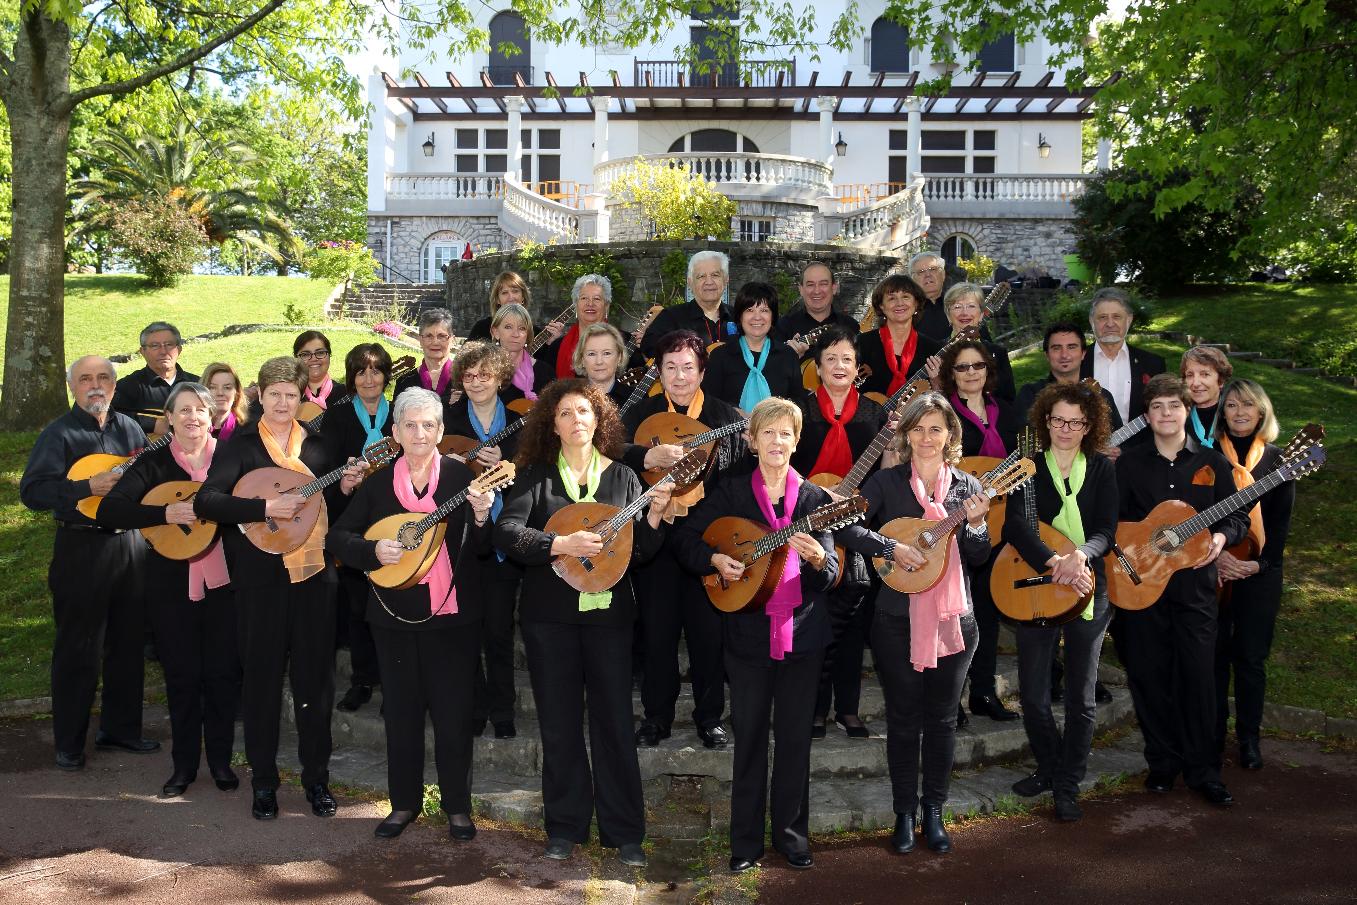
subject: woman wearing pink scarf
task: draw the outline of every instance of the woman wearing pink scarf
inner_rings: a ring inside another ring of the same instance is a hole
[[[942,818],[953,764],[958,703],[978,633],[972,609],[972,571],[987,560],[991,549],[985,518],[990,505],[977,480],[954,467],[960,458],[961,423],[944,396],[931,391],[916,398],[903,412],[893,454],[887,451],[884,467],[863,484],[860,492],[869,505],[866,523],[874,528],[900,517],[940,520],[956,509],[965,509],[968,521],[948,542],[948,564],[940,582],[928,591],[907,596],[883,584],[877,592],[871,642],[887,709],[887,757],[897,818],[892,843],[898,853],[913,851],[918,807],[922,804],[922,831],[929,848],[942,854],[952,849]],[[905,570],[923,563],[916,548],[891,541],[860,525],[850,525],[838,534],[844,545],[867,556],[886,557]]]
[[[231,767],[235,719],[241,684],[241,669],[236,638],[236,607],[220,538],[204,553],[189,562],[168,559],[153,550],[146,556],[145,580],[147,607],[165,675],[171,721],[173,773],[160,790],[163,798],[181,796],[195,780],[204,746],[210,773],[221,791],[235,791],[239,782]],[[208,389],[197,383],[179,383],[171,391],[164,408],[174,438],[169,445],[143,456],[126,472],[100,506],[100,523],[108,527],[131,529],[169,524],[191,525],[197,521],[191,501],[162,506],[146,506],[140,502],[149,490],[168,481],[203,481],[218,443],[211,435],[213,403]]]
[[[731,721],[735,738],[730,827],[730,870],[738,873],[752,868],[764,852],[766,812],[771,810],[773,845],[794,869],[813,867],[808,835],[808,803],[812,722],[823,660],[833,632],[826,599],[839,571],[830,533],[793,534],[781,582],[762,610],[722,615],[722,642],[731,698]],[[688,570],[702,575],[719,574],[728,581],[738,580],[744,569],[739,562],[714,550],[701,539],[704,531],[716,518],[733,514],[778,530],[831,501],[827,492],[799,476],[790,465],[802,428],[802,412],[793,402],[771,396],[754,406],[748,428],[758,466],[751,474],[739,469],[720,480],[674,534],[675,555]],[[770,793],[768,778],[768,739],[770,722],[773,718],[775,755]]]

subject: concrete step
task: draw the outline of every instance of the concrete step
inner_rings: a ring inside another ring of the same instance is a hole
[[[1271,358],[1259,357],[1256,361],[1258,364],[1270,366],[1281,369],[1291,369],[1295,367],[1294,361],[1287,359]]]
[[[1254,361],[1262,357],[1262,353],[1258,352],[1240,351],[1228,352],[1228,357],[1241,360],[1250,361]]]

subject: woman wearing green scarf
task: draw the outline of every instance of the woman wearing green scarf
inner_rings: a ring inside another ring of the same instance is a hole
[[[1078,785],[1084,777],[1095,724],[1095,685],[1102,642],[1110,616],[1103,559],[1116,535],[1119,497],[1113,463],[1096,451],[1105,445],[1110,432],[1108,407],[1097,390],[1078,384],[1051,384],[1038,395],[1028,417],[1044,453],[1036,455],[1036,477],[1017,493],[1034,493],[1039,520],[1055,528],[1073,542],[1076,549],[1066,556],[1055,555],[1029,526],[1024,516],[1025,500],[1018,496],[1009,501],[1002,535],[1034,570],[1050,570],[1057,583],[1071,585],[1082,595],[1088,591],[1087,569],[1092,568],[1096,584],[1093,600],[1083,614],[1062,626],[1019,624],[1017,630],[1021,700],[1024,724],[1037,764],[1036,773],[1013,784],[1014,792],[1028,798],[1053,790],[1057,819],[1076,822],[1082,815],[1077,803]],[[1050,661],[1063,633],[1066,659],[1065,723],[1063,736],[1052,715]]]

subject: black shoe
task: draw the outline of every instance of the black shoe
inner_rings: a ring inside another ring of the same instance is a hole
[[[1064,700],[1064,692],[1063,683],[1056,683],[1051,686],[1050,699],[1052,703],[1062,703]]]
[[[143,738],[131,739],[118,739],[101,733],[96,736],[95,745],[98,750],[118,750],[140,754],[149,753],[159,750],[161,746],[160,742],[152,739]]]
[[[181,772],[177,769],[161,788],[161,798],[175,798],[183,795],[196,778],[196,774]]]
[[[218,767],[209,765],[209,771],[218,789],[225,792],[234,791],[239,787],[239,779],[232,769],[228,766],[224,766]]]
[[[386,819],[380,822],[374,830],[374,836],[378,838],[389,839],[398,837],[409,824],[415,820],[416,816],[415,811],[403,810],[393,810]]]
[[[641,845],[636,843],[632,843],[619,846],[618,851],[619,860],[625,865],[633,867],[645,867],[647,864],[647,858]]]
[[[1063,822],[1077,822],[1082,818],[1083,814],[1074,797],[1063,793],[1057,793],[1054,798],[1054,811],[1056,819]]]
[[[813,858],[809,851],[785,853],[785,857],[789,866],[795,869],[808,869],[814,866]]]
[[[1259,739],[1255,738],[1244,738],[1239,740],[1239,763],[1242,768],[1249,770],[1261,770],[1264,764],[1261,754]]]
[[[964,708],[958,703],[957,719],[956,724],[956,728],[960,729],[966,727],[969,722],[969,717]]]
[[[1113,700],[1113,696],[1109,689],[1100,681],[1095,683],[1095,704],[1102,704],[1109,703]]]
[[[55,758],[56,766],[60,769],[67,771],[77,771],[83,769],[85,765],[86,759],[85,755],[81,752],[72,753],[57,751]]]
[[[464,814],[449,815],[449,834],[452,839],[460,842],[471,841],[475,836],[478,830],[468,815]],[[459,823],[456,818],[462,818],[466,823]]]
[[[936,805],[925,805],[923,809],[922,826],[922,832],[929,849],[939,853],[949,853],[952,849],[950,837],[944,826],[941,807]]]
[[[1035,773],[1012,784],[1012,791],[1019,796],[1027,798],[1036,797],[1052,789],[1052,783],[1051,778]]]
[[[317,783],[306,789],[306,799],[311,803],[313,815],[320,817],[333,817],[337,811],[337,802],[325,783]]]
[[[1192,788],[1201,795],[1208,803],[1221,807],[1230,807],[1235,803],[1233,797],[1223,783],[1216,781],[1208,781]]]
[[[513,720],[493,722],[493,731],[495,739],[511,739],[516,737],[516,727]]]
[[[707,749],[723,749],[727,747],[730,741],[729,734],[721,724],[718,723],[710,727],[698,727],[697,735]]]
[[[1004,722],[1018,720],[1021,715],[1006,708],[1003,703],[996,695],[987,694],[980,696],[972,696],[969,703],[971,713],[978,716],[987,716],[996,721]]]
[[[488,724],[488,720],[484,718],[477,718],[472,720],[471,729],[471,733],[473,737],[481,737],[485,729]],[[383,704],[383,716],[384,714],[384,702]]]
[[[870,737],[870,732],[858,716],[851,715],[837,715],[834,721],[846,734],[850,738],[865,739]]]
[[[915,839],[916,819],[913,813],[905,814],[897,812],[895,827],[891,840],[891,845],[895,852],[902,854],[907,854],[913,851],[915,846]]]
[[[256,820],[271,820],[278,817],[278,804],[275,790],[255,790],[253,794],[252,814]]]
[[[753,860],[732,856],[729,862],[730,871],[734,873],[742,873],[751,869],[756,866],[756,862]]]
[[[1174,787],[1175,776],[1171,773],[1162,773],[1151,771],[1147,776],[1144,782],[1145,787],[1148,791],[1156,793],[1168,793],[1172,791]]]
[[[548,840],[544,853],[545,857],[552,860],[564,861],[570,858],[575,848],[575,843],[570,840],[559,838],[553,838]]]
[[[638,747],[657,747],[661,740],[669,738],[671,734],[670,728],[650,721],[642,721],[635,732],[635,742]]]
[[[812,722],[811,737],[814,740],[823,739],[826,737],[827,727],[825,719],[816,717]]]
[[[373,692],[372,686],[359,684],[354,684],[349,687],[342,698],[336,705],[337,709],[344,712],[355,712],[364,704],[371,700]]]

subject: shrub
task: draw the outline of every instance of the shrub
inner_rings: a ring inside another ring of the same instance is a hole
[[[1330,223],[1317,229],[1312,236],[1297,240],[1278,254],[1278,261],[1292,276],[1305,282],[1322,283],[1340,283],[1357,281],[1357,221]]]
[[[311,278],[332,283],[342,283],[346,286],[356,285],[361,286],[377,282],[380,264],[370,249],[361,243],[345,240],[335,241],[323,241],[306,251],[302,256],[301,265]]]
[[[997,263],[992,259],[983,255],[978,255],[970,259],[958,259],[957,263],[966,273],[968,281],[976,283],[987,283],[992,279]]]
[[[704,239],[710,236],[718,240],[729,240],[732,235],[732,219],[737,211],[737,205],[701,176],[690,172],[678,161],[668,160],[653,164],[639,161],[625,171],[611,186],[611,194],[622,199],[621,208],[636,209],[651,225],[654,238],[660,240]]]
[[[112,208],[111,231],[115,243],[135,264],[138,270],[155,287],[175,286],[181,276],[190,273],[202,255],[208,239],[200,220],[181,205],[166,197],[153,195],[125,201]]]

